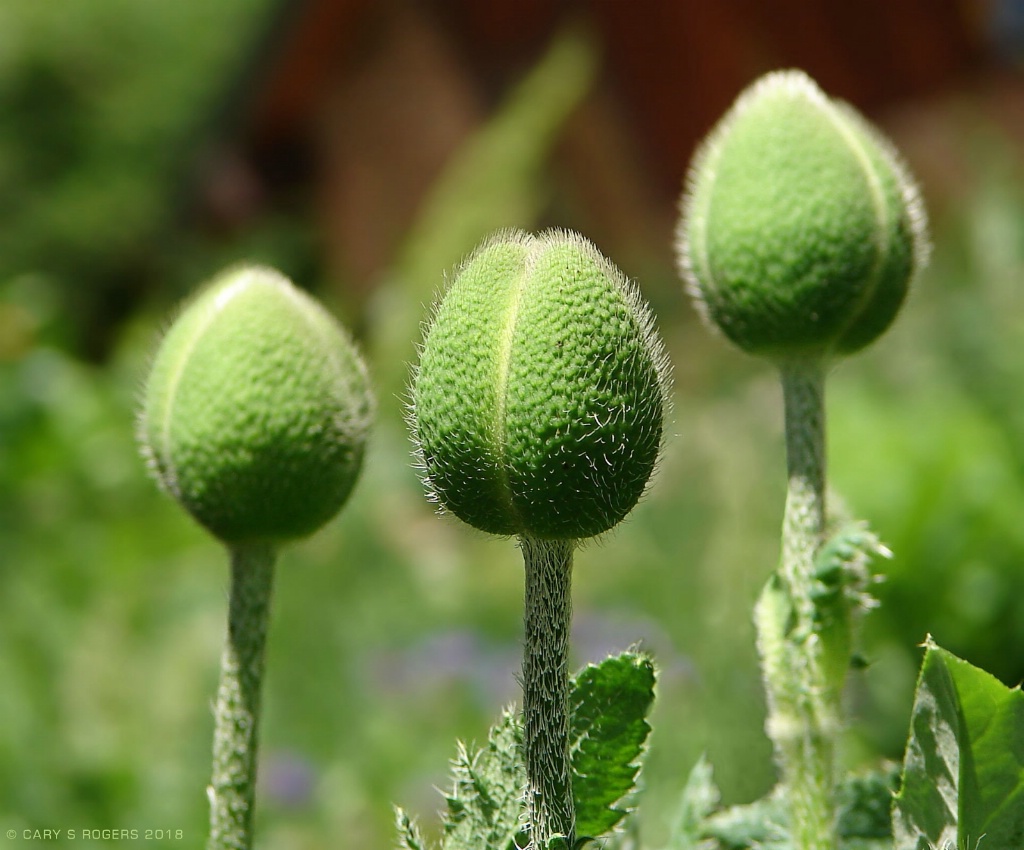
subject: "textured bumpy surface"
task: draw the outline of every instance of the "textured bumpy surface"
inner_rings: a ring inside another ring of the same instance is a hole
[[[207,850],[246,848],[251,846],[259,740],[258,734],[261,709],[261,685],[264,671],[265,647],[272,593],[275,555],[271,546],[258,545],[249,547],[233,547],[231,559],[231,584],[227,641],[222,655],[220,679],[216,703],[212,777],[207,792],[210,804],[210,833]]]
[[[618,523],[640,498],[658,458],[667,403],[667,362],[646,306],[624,276],[584,238],[558,230],[535,237],[521,232],[501,232],[481,246],[457,272],[429,327],[412,390],[412,423],[426,485],[443,507],[480,530],[501,534],[525,534],[548,539],[573,539],[597,535]]]
[[[345,331],[316,303],[271,269],[243,268],[225,272],[188,304],[166,334],[155,357],[146,387],[139,429],[143,450],[162,485],[206,528],[226,543],[285,540],[310,534],[334,515],[345,501],[358,475],[373,405],[363,365]]]
[[[801,71],[783,71],[767,75],[744,92],[709,137],[691,165],[678,236],[681,269],[707,318],[737,345],[750,352],[780,359],[850,353],[868,344],[888,327],[903,301],[915,271],[923,264],[927,250],[924,214],[916,188],[892,148],[851,106],[830,99]]]

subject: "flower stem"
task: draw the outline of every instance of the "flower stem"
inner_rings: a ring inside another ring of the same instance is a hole
[[[541,540],[524,535],[519,538],[525,564],[525,639],[523,669],[525,757],[528,783],[527,797],[532,849],[543,850],[552,836],[563,835],[571,848],[575,835],[575,819],[569,751],[568,689],[568,649],[571,621],[571,578],[574,541]]]
[[[788,486],[784,520],[781,564],[759,600],[755,616],[768,700],[767,729],[774,745],[790,807],[791,832],[796,850],[832,850],[836,847],[834,789],[835,753],[839,727],[838,710],[825,678],[820,635],[816,632],[814,559],[824,535],[826,463],[825,446],[824,363],[800,361],[782,366],[787,456]]]
[[[231,548],[231,581],[227,638],[222,657],[220,679],[216,704],[212,778],[208,791],[211,809],[208,850],[249,850],[252,844],[252,826],[256,778],[261,688],[264,668],[264,652],[276,552],[268,546],[237,546]]]

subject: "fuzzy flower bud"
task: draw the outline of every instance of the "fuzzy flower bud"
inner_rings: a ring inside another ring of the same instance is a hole
[[[267,268],[245,267],[229,270],[214,280],[186,305],[164,337],[152,363],[139,422],[139,442],[159,482],[194,518],[225,543],[276,542],[308,535],[334,516],[348,497],[360,470],[366,434],[373,414],[373,401],[364,366],[346,332],[319,304],[278,273]]]
[[[679,266],[705,317],[743,350],[777,360],[826,357],[854,352],[876,339],[891,324],[927,254],[926,219],[916,186],[891,145],[851,106],[829,98],[800,70],[769,73],[745,91],[699,149],[689,172],[678,234]]]
[[[471,525],[491,533],[571,540],[600,534],[618,523],[640,499],[658,459],[668,398],[668,364],[648,309],[627,279],[584,238],[559,230],[537,235],[505,231],[484,242],[457,271],[428,328],[412,389],[411,421],[426,485],[440,505]]]

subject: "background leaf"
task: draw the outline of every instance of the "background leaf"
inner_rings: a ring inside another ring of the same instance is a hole
[[[751,803],[716,810],[718,803],[709,765],[702,761],[695,766],[687,785],[687,793],[700,807],[690,807],[700,820],[692,819],[687,829],[674,831],[668,850],[795,850],[789,833],[787,804],[784,787],[778,786],[767,796]],[[847,776],[837,787],[836,799],[840,850],[893,850],[890,809],[896,775],[892,768],[883,769]]]
[[[933,848],[1015,848],[1024,846],[1024,695],[1019,688],[1009,689],[989,674],[943,650],[929,639],[916,693],[901,789],[895,800],[894,829],[897,850],[929,850]]]
[[[671,830],[668,847],[674,850],[696,850],[702,837],[705,820],[721,805],[721,794],[714,780],[712,765],[703,754],[691,770],[679,802]]]
[[[605,834],[618,824],[629,810],[616,805],[635,788],[639,767],[638,761],[650,730],[646,717],[654,696],[655,671],[652,659],[645,654],[628,651],[581,670],[574,681],[570,697],[570,742],[578,835],[595,837]]]

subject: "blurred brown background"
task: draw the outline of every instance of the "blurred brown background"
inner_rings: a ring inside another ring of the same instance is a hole
[[[969,0],[866,0],[854,4],[829,0],[638,0],[478,2],[471,0],[288,0],[281,5],[220,111],[216,127],[206,140],[195,207],[208,227],[229,231],[244,226],[266,206],[308,203],[313,210],[332,278],[365,289],[387,268],[426,194],[449,159],[565,28],[574,28],[595,47],[597,66],[556,141],[551,169],[560,200],[571,209],[572,224],[611,248],[666,252],[682,177],[695,146],[743,87],[768,69],[802,67],[826,90],[882,121],[909,148],[915,165],[939,172],[926,175],[930,194],[953,191],[949,144],[939,103],[969,92],[982,98],[1015,133],[1023,131],[1020,83],[1007,72],[1013,57],[1012,4]]]

